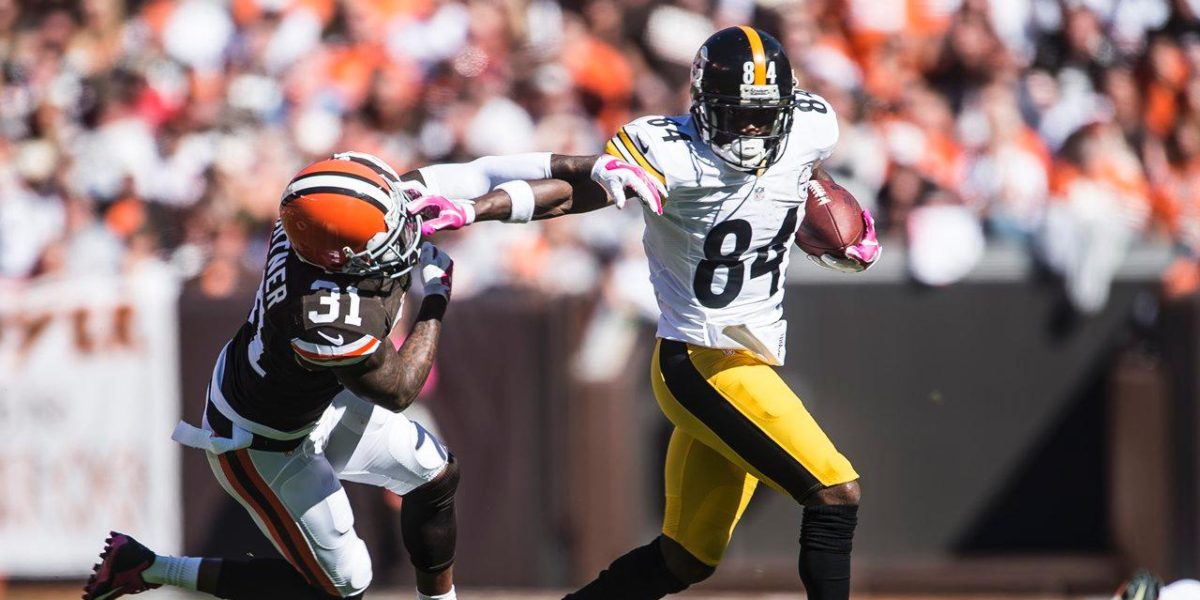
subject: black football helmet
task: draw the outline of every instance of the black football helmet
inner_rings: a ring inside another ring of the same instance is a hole
[[[698,131],[717,156],[737,170],[756,171],[770,166],[782,155],[787,135],[791,132],[794,103],[794,77],[790,63],[778,40],[766,33],[747,25],[725,28],[709,37],[699,50],[693,63],[691,74],[691,112]]]

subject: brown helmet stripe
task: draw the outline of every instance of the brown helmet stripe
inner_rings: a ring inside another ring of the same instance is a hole
[[[387,207],[371,196],[357,192],[351,189],[333,186],[314,186],[293,191],[285,195],[281,201],[281,206],[285,206],[291,202],[301,197],[316,194],[337,194],[364,201],[372,205],[382,213],[386,215],[388,211]]]
[[[371,169],[387,181],[395,183],[399,181],[394,174],[383,168],[378,164],[368,159],[358,156],[347,154],[344,158],[336,160],[347,160],[367,167]]]
[[[377,181],[374,181],[368,177],[354,173],[330,170],[332,171],[321,171],[306,173],[296,177],[291,181],[294,183],[309,178],[319,176],[334,176],[349,177],[369,184],[378,188],[384,193],[388,193],[388,190],[382,188]]]
[[[388,211],[390,191],[365,174],[358,174],[332,169],[304,173],[293,179],[287,186],[281,205],[285,205],[297,197],[311,193],[327,193],[342,194],[369,202],[386,215]]]

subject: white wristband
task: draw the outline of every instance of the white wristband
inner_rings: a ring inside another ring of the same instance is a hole
[[[463,210],[465,217],[465,221],[464,225],[469,225],[474,223],[476,219],[476,212],[474,206],[474,201],[470,200],[464,200],[455,203]]]
[[[503,221],[510,223],[526,223],[532,219],[535,207],[535,195],[529,183],[523,180],[514,180],[498,184],[493,190],[503,190],[508,194],[511,200],[511,215]]]

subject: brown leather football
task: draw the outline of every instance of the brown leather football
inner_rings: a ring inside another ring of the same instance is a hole
[[[816,256],[827,254],[842,257],[846,249],[860,242],[865,234],[865,225],[862,215],[863,210],[859,203],[846,189],[831,181],[813,180],[809,186],[809,195],[806,205],[805,215],[797,232],[796,244],[807,253]]]

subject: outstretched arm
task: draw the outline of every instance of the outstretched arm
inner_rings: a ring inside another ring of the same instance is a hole
[[[661,184],[638,167],[607,155],[577,156],[539,154],[484,158],[461,164],[435,165],[405,174],[402,179],[417,181],[426,186],[426,196],[408,205],[410,212],[424,214],[423,233],[427,235],[439,230],[460,228],[479,220],[500,220],[522,222],[590,211],[612,204],[624,207],[629,191],[661,215],[665,190]]]
[[[617,203],[624,204],[624,189],[620,189],[620,195],[610,195],[604,185],[593,178],[593,171],[599,161],[609,162],[607,155],[577,156],[551,155],[551,179],[528,182],[534,193],[534,207],[533,220],[547,219],[565,215],[589,212]],[[506,190],[496,190],[474,199],[476,221],[505,220],[511,217],[513,197]],[[653,196],[654,186],[648,184],[646,192]],[[627,164],[622,161],[611,159],[614,163]]]

